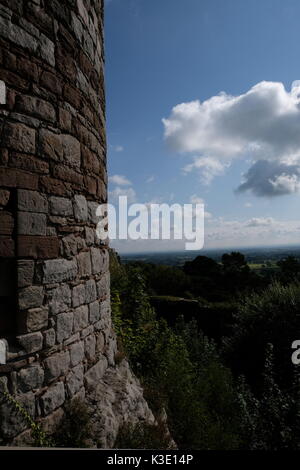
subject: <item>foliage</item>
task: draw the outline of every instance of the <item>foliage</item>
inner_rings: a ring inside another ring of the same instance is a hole
[[[92,437],[92,429],[90,423],[90,414],[87,405],[81,400],[76,398],[68,403],[65,408],[65,413],[61,425],[53,437],[56,447],[63,447],[82,448],[89,447],[89,441]]]
[[[220,264],[206,257],[198,257],[183,268],[185,282],[183,287],[181,274],[169,281],[174,268],[158,269],[149,264],[137,263],[122,267],[124,278],[119,275],[117,282],[113,281],[112,298],[113,323],[118,336],[122,354],[126,354],[135,372],[141,379],[146,399],[157,416],[165,408],[171,434],[180,449],[227,450],[236,449],[249,450],[300,450],[300,388],[299,380],[291,363],[291,345],[299,325],[298,313],[300,309],[300,284],[290,284],[288,274],[298,269],[294,260],[282,261],[277,269],[282,277],[283,283],[274,280],[269,272],[264,276],[250,269],[243,254],[233,252],[224,256]],[[130,442],[142,448],[154,447],[155,437],[147,430],[128,430],[119,436],[128,446]],[[189,316],[187,305],[196,303],[199,309]],[[161,280],[164,272],[168,274],[164,284]],[[158,274],[155,282],[150,276]],[[157,287],[157,279],[161,281],[161,285]],[[175,287],[178,279],[178,292]]]
[[[115,444],[115,448],[122,449],[164,449],[168,448],[169,444],[169,439],[166,435],[166,431],[164,423],[158,421],[158,425],[153,425],[145,423],[129,424],[124,424],[119,431]]]
[[[34,421],[26,409],[7,391],[4,388],[1,392],[3,395],[2,400],[10,405],[13,411],[26,423],[28,427],[31,431],[32,444],[37,447],[51,447],[53,443],[50,437],[44,432],[39,424]]]
[[[231,336],[224,339],[224,356],[235,373],[245,375],[248,381],[257,389],[260,384],[260,378],[263,371],[265,350],[268,343],[272,343],[274,347],[274,372],[280,386],[290,386],[293,379],[293,366],[291,360],[291,345],[299,328],[300,294],[300,284],[294,284],[284,286],[276,282],[259,294],[255,293],[247,297],[240,303],[236,314]]]

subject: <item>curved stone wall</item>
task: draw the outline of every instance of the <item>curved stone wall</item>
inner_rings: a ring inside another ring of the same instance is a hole
[[[109,295],[108,248],[97,241],[95,230],[97,204],[106,201],[106,163],[103,31],[103,0],[0,0],[0,79],[6,86],[6,96],[0,107],[0,283],[0,336],[6,345],[6,364],[0,365],[0,386],[8,389],[29,412],[34,419],[41,420],[49,431],[61,418],[65,401],[76,396],[84,397],[88,389],[99,382],[109,367],[114,367],[116,343],[111,326]],[[4,404],[1,408],[1,433],[5,443],[24,435],[25,423]]]

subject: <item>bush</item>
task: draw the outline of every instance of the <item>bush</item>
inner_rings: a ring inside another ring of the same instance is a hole
[[[92,430],[90,424],[90,414],[87,406],[81,399],[74,399],[66,405],[64,418],[58,430],[53,437],[56,447],[61,447],[84,448],[90,446],[89,440],[92,438]]]

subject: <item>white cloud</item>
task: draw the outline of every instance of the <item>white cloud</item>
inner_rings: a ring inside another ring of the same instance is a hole
[[[295,220],[277,220],[270,217],[258,217],[243,221],[235,220],[227,220],[220,218],[211,220],[209,224],[206,224],[205,235],[205,247],[230,247],[272,245],[286,244],[293,243],[297,243],[299,239],[299,221]]]
[[[253,207],[252,206],[252,203],[248,202],[247,201],[244,205],[244,207],[249,208]]]
[[[110,145],[110,147],[113,151],[118,152],[122,152],[124,151],[124,147],[121,145]]]
[[[150,183],[154,181],[155,179],[155,178],[153,175],[149,177],[146,181],[146,183]]]
[[[165,138],[170,148],[178,152],[192,154],[195,160],[184,168],[185,173],[197,169],[202,176],[203,181],[207,184],[216,176],[222,174],[234,158],[251,158],[254,163],[245,176],[245,180],[239,188],[239,192],[249,190],[259,196],[273,196],[295,192],[300,189],[300,81],[294,82],[291,91],[286,91],[282,83],[262,81],[245,93],[238,96],[232,96],[223,92],[201,103],[199,100],[180,104],[173,108],[169,118],[163,120]],[[265,172],[260,177],[258,182],[254,179],[261,164]]]
[[[274,224],[274,219],[270,217],[265,218],[261,217],[262,218],[253,218],[247,221],[245,224],[246,227],[264,227],[269,226]]]
[[[119,195],[120,196],[127,196],[128,200],[128,203],[132,203],[136,202],[136,194],[133,188],[127,188],[117,187],[113,190],[108,192],[108,198],[110,203],[113,202],[118,202]]]
[[[110,182],[117,185],[122,186],[129,186],[132,184],[124,175],[120,175],[116,174],[109,177],[109,182]]]
[[[190,196],[190,203],[195,204],[203,204],[205,208],[206,205],[204,199],[200,197],[195,194],[191,195],[193,196]],[[210,219],[212,218],[212,214],[209,212],[205,210],[204,212],[204,216],[206,219]]]

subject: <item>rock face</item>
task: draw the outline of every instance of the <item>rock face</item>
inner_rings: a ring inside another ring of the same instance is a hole
[[[101,379],[96,381],[96,386],[92,386],[87,400],[92,411],[92,422],[94,430],[98,440],[97,445],[103,448],[111,448],[115,442],[120,426],[129,422],[134,425],[140,422],[145,422],[151,424],[155,423],[154,417],[147,403],[143,397],[143,392],[139,382],[132,373],[126,360],[123,360],[119,366],[107,368]]]
[[[0,0],[0,81],[5,82],[6,96],[0,103],[0,334],[1,344],[8,344],[5,364],[0,364],[0,392],[5,389],[24,405],[34,420],[41,421],[47,430],[59,425],[66,402],[76,397],[85,398],[94,408],[94,424],[99,430],[99,441],[103,447],[112,446],[119,427],[124,421],[153,420],[152,414],[143,398],[141,388],[125,363],[120,367],[115,366],[116,340],[111,322],[109,284],[108,247],[96,239],[97,207],[107,199],[104,78],[103,21],[104,0]],[[0,435],[4,443],[23,443],[28,435],[25,422],[13,415],[7,403],[0,403]]]

